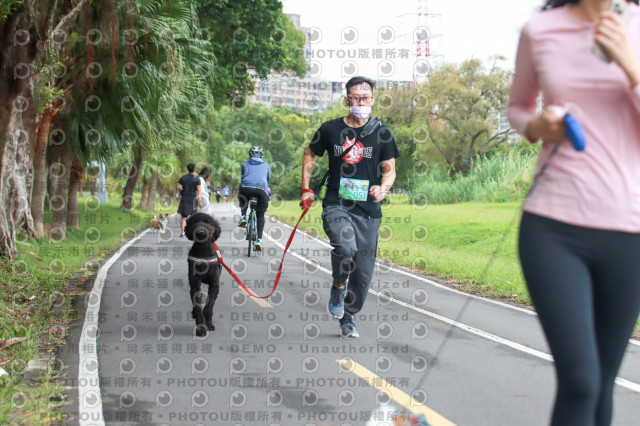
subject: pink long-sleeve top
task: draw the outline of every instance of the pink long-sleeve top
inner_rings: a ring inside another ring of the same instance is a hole
[[[542,92],[545,105],[565,105],[571,102],[577,106],[569,111],[580,121],[586,139],[586,149],[581,152],[576,151],[568,140],[564,140],[523,205],[524,211],[571,224],[590,228],[640,233],[640,85],[633,87],[619,66],[614,63],[606,63],[591,53],[595,24],[581,21],[571,15],[567,6],[543,11],[532,17],[522,30],[517,53],[515,70],[508,108],[509,121],[517,132],[524,136],[527,122],[536,116],[536,101],[538,93]],[[627,28],[636,56],[640,57],[640,8],[631,3],[632,16]],[[544,142],[537,161],[538,172],[556,143]]]

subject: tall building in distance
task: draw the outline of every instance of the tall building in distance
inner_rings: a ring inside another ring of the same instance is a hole
[[[306,35],[306,28],[300,25],[300,14],[287,14],[290,20],[294,25],[296,29],[300,30],[302,32]],[[305,43],[303,47],[303,54],[305,58],[308,58],[312,49],[310,41],[305,37]]]
[[[343,87],[344,83],[324,80],[318,78],[308,77],[301,79],[297,77],[278,74],[271,74],[267,80],[254,79],[255,88],[254,94],[248,97],[249,104],[260,104],[272,107],[286,107],[292,110],[310,114],[323,111],[332,104],[344,96]],[[305,28],[300,26],[300,14],[288,14],[289,18],[297,29],[305,33]],[[311,46],[309,40],[306,40],[302,50],[305,58],[310,58]]]
[[[311,114],[324,111],[331,105],[345,97],[345,81],[333,81],[312,77],[319,74],[318,61],[313,60],[314,54],[310,41],[307,37],[302,51],[307,61],[308,73],[306,77],[301,79],[297,77],[274,73],[265,80],[261,80],[254,76],[254,94],[248,97],[248,103],[253,104],[260,104],[269,107],[285,107],[304,114]],[[388,89],[400,87],[408,87],[414,82],[382,79],[376,81],[376,88],[381,89]],[[307,28],[300,26],[300,14],[287,14],[294,26],[308,37]]]
[[[310,114],[315,112],[319,112],[324,110],[343,96],[342,84],[338,82],[334,82],[317,79],[309,78],[300,79],[300,78],[276,74],[272,74],[268,80],[255,80],[255,94],[249,97],[249,103],[254,104],[262,104],[271,107],[286,107],[292,110]]]

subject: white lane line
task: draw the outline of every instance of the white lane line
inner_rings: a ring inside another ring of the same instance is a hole
[[[421,281],[438,288],[464,296],[479,300],[483,302],[490,303],[513,310],[515,310],[530,315],[537,316],[537,313],[533,310],[502,302],[467,293],[445,286],[427,278],[384,264],[377,261],[376,264],[381,265],[388,269],[412,278],[416,280]],[[298,232],[308,236],[328,248],[332,246],[318,237],[312,236],[299,229]],[[634,339],[629,339],[630,344],[640,347],[640,340]],[[283,225],[292,229],[294,228],[285,223],[279,222]],[[273,239],[269,238],[270,240],[274,241]]]
[[[102,291],[108,272],[111,267],[129,247],[149,232],[148,228],[125,244],[99,269],[90,294],[79,344],[78,392],[79,400],[79,426],[105,426],[99,380],[99,367],[97,353],[98,322]]]
[[[377,261],[376,264],[385,268],[412,278],[429,284],[432,286],[461,295],[479,300],[483,302],[491,303],[503,307],[525,313],[529,315],[537,315],[535,311],[495,300],[484,298],[483,297],[460,291],[438,283],[425,277],[414,274],[398,268],[387,265]],[[319,238],[305,233],[305,232],[298,229],[298,231],[314,239],[315,241],[328,248],[332,248],[330,244]],[[281,222],[283,225],[293,229],[290,225]]]
[[[369,292],[379,297],[382,297],[401,306],[408,308],[427,316],[487,339],[507,346],[545,360],[553,362],[553,357],[549,354],[503,338],[476,328],[467,325],[450,319],[396,299],[385,294],[370,289]],[[621,386],[625,387],[635,392],[640,393],[640,384],[635,383],[618,377],[615,382]]]
[[[378,297],[382,297],[394,303],[455,327],[484,338],[547,361],[553,361],[553,357],[549,354],[509,340],[490,333],[467,325],[407,303],[371,289],[368,291]],[[640,384],[635,383],[618,377],[616,381],[617,384],[640,394]],[[313,262],[289,249],[289,251],[292,255],[326,273],[331,275],[331,271]],[[283,245],[266,234],[268,238],[282,249],[284,249]],[[461,294],[467,295],[465,292]]]
[[[508,346],[512,348],[548,361],[553,361],[552,356],[546,353],[529,347],[492,334],[445,317],[396,299],[383,293],[378,292],[370,289],[369,292],[379,297],[382,297],[403,307],[408,308],[439,321],[443,322],[492,341]]]

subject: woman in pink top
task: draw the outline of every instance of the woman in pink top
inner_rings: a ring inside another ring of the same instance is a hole
[[[612,397],[614,381],[640,310],[640,84],[640,8],[635,4],[625,3],[631,15],[627,25],[614,13],[606,10],[611,0],[548,0],[540,13],[533,17],[523,28],[519,44],[508,113],[512,126],[531,141],[542,140],[536,180],[524,204],[519,239],[519,254],[525,279],[554,358],[558,385],[552,425],[609,425],[612,417]],[[586,149],[578,152],[564,136],[565,126],[562,116],[553,111],[553,105],[567,107],[584,129]],[[608,63],[591,52],[595,40],[612,60]],[[545,108],[537,114],[537,97],[542,92]]]

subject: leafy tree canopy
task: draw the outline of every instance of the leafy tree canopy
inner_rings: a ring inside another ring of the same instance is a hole
[[[306,65],[302,50],[305,40],[304,36],[282,12],[282,3],[278,0],[202,0],[197,3],[198,14],[203,32],[203,37],[211,42],[217,62],[213,76],[213,93],[216,101],[244,99],[246,95],[253,91],[253,84],[250,78],[250,73],[254,73],[259,78],[267,78],[270,72],[274,71],[282,73],[289,72],[301,77],[306,73]]]
[[[429,74],[427,82],[416,88],[395,90],[387,92],[390,107],[380,113],[396,132],[396,137],[412,137],[416,155],[424,160],[438,158],[446,163],[452,174],[467,173],[473,159],[487,155],[493,148],[506,141],[513,130],[508,127],[501,129],[498,125],[500,119],[505,110],[510,86],[511,73],[498,65],[502,58],[496,57],[488,65],[476,59],[467,60],[459,64],[448,64],[432,70]],[[396,129],[403,129],[399,133]]]

